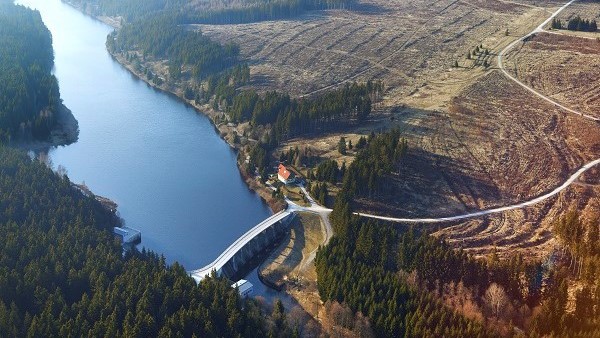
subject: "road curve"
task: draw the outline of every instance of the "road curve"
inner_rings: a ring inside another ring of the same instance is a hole
[[[502,58],[519,43],[523,42],[535,34],[538,33],[544,32],[544,27],[562,11],[577,0],[571,0],[556,11],[545,21],[528,34],[516,40],[510,44],[499,53],[497,59],[498,66],[504,75],[520,86],[532,93],[536,96],[552,104],[557,107],[566,111],[594,121],[600,122],[600,118],[595,117],[569,108],[542,94],[525,84],[508,72],[504,66]]]
[[[560,186],[550,192],[528,201],[508,206],[474,212],[455,216],[436,218],[398,218],[381,216],[365,213],[354,213],[358,216],[388,221],[406,223],[437,223],[461,220],[489,215],[527,207],[538,203],[548,199],[556,195],[571,185],[585,172],[600,163],[599,158],[584,165]],[[536,96],[568,112],[596,122],[600,122],[600,118],[595,117],[572,109],[565,106],[538,92],[525,84],[510,74],[505,68],[502,60],[503,56],[519,43],[524,41],[536,33],[543,32],[546,25],[561,12],[577,0],[571,0],[557,10],[546,20],[528,34],[514,41],[501,51],[498,55],[498,66],[505,76],[513,81]]]
[[[215,261],[201,269],[191,271],[190,275],[198,282],[213,270],[221,267],[244,245],[271,224],[295,212],[304,211],[320,214],[326,223],[326,233],[327,240],[331,237],[332,231],[327,216],[332,210],[318,205],[303,187],[302,190],[309,200],[311,207],[303,207],[288,201],[288,208],[268,218],[250,230],[237,240],[218,257]],[[398,218],[381,216],[365,213],[353,213],[357,215],[363,217],[388,221],[406,223],[435,223],[448,222],[480,217],[512,210],[525,208],[543,201],[555,196],[575,182],[582,174],[600,163],[600,158],[584,165],[572,175],[561,185],[548,193],[527,201],[507,206],[485,210],[454,216],[435,218]],[[533,31],[510,44],[498,54],[498,65],[505,76],[540,98],[566,111],[594,121],[600,122],[599,118],[578,112],[563,105],[541,94],[520,81],[506,71],[501,58],[516,45],[536,33],[543,31],[543,27],[549,23],[552,19],[576,0],[571,0],[556,11],[545,21]]]
[[[575,181],[586,171],[599,164],[600,164],[600,158],[587,164],[582,167],[566,181],[560,186],[550,192],[528,201],[517,204],[480,211],[456,216],[436,218],[396,218],[360,213],[354,213],[363,217],[373,218],[382,220],[406,223],[436,223],[454,221],[484,216],[492,214],[504,212],[517,209],[521,209],[538,203],[548,199],[556,195],[569,186]]]

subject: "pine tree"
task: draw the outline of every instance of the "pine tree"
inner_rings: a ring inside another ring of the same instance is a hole
[[[343,155],[346,155],[347,150],[346,147],[346,141],[344,137],[341,137],[338,143],[338,152]]]

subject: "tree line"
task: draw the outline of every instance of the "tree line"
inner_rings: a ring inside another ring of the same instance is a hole
[[[596,219],[583,220],[580,214],[576,210],[571,210],[553,224],[553,231],[562,246],[562,261],[557,266],[554,276],[554,280],[545,293],[546,296],[542,305],[540,314],[533,324],[536,333],[543,335],[586,337],[600,336],[600,220]],[[566,310],[569,297],[569,286],[573,285],[575,280],[578,286],[574,291],[573,312]]]
[[[564,26],[563,22],[559,19],[554,18],[551,25],[553,29],[566,29],[574,31],[595,32],[599,29],[598,28],[596,20],[582,19],[579,15],[568,20],[567,24],[568,25]]]
[[[16,139],[26,139],[47,140],[56,122],[56,115],[61,106],[60,94],[57,80],[51,73],[54,62],[51,34],[44,25],[39,12],[15,5],[9,2],[1,2],[0,7],[0,141],[10,141]]]
[[[69,2],[74,4],[80,8],[85,12],[94,15],[119,16],[130,22],[147,15],[151,13],[170,10],[170,9],[181,8],[188,4],[190,0],[129,0],[125,1],[119,0],[69,0]]]
[[[132,23],[126,24],[120,29],[110,34],[107,39],[107,48],[112,52],[123,53],[133,51],[141,52],[141,59],[151,58],[168,59],[170,64],[170,73],[176,77],[184,66],[189,67],[193,78],[201,80],[210,75],[220,72],[238,64],[239,46],[232,44],[222,45],[203,35],[201,31],[193,31],[180,26],[177,19],[169,14],[152,14]]]
[[[238,24],[285,19],[296,17],[310,10],[319,10],[349,8],[353,6],[355,0],[282,0],[268,0],[266,1],[258,1],[242,7],[232,8],[215,9],[206,11],[199,11],[186,15],[186,23],[215,24]]]
[[[235,122],[249,121],[256,125],[271,125],[274,139],[278,142],[300,135],[326,131],[340,125],[340,122],[363,121],[371,114],[373,101],[377,99],[383,90],[383,83],[370,81],[362,84],[355,83],[347,84],[341,88],[316,97],[299,99],[292,99],[289,95],[273,91],[260,95],[254,91],[250,90],[242,92],[234,97],[232,104],[227,110],[231,120]]]
[[[349,167],[344,176],[342,183],[342,190],[337,198],[345,201],[354,196],[371,197],[375,194],[384,192],[391,186],[384,181],[393,173],[398,171],[401,166],[401,161],[408,149],[407,141],[401,137],[401,133],[397,128],[389,132],[377,135],[372,134],[369,139],[367,144],[364,146],[364,139],[357,144],[361,150],[357,153],[354,161]]]
[[[183,0],[129,0],[125,1],[113,0],[72,0],[76,5],[86,12],[95,15],[122,16],[128,22],[144,17],[149,13],[165,12],[172,16],[177,16],[181,18],[181,24],[238,24],[292,18],[311,10],[318,10],[352,8],[356,0],[245,0],[233,3],[229,1],[216,1],[206,2]]]

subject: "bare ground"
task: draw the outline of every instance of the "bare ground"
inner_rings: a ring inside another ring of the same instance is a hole
[[[540,33],[510,54],[507,63],[510,69],[519,79],[540,92],[572,108],[600,118],[600,74],[598,70],[600,66],[600,40],[545,33]],[[600,10],[600,3],[595,6]]]
[[[303,284],[316,281],[316,271],[312,261],[314,258],[314,254],[324,239],[324,229],[319,216],[308,213],[300,213],[294,221],[288,234],[281,244],[262,264],[260,268],[260,272],[263,276],[274,284],[286,285],[288,289],[293,288],[297,288]]]
[[[316,251],[325,238],[325,229],[318,215],[307,213],[300,213],[295,219],[290,231],[282,243],[259,267],[259,273],[271,283],[285,286],[286,292],[294,298],[302,308],[314,318],[319,318],[319,314],[323,309],[319,306],[321,302],[318,294],[316,269],[314,265],[314,260]]]
[[[371,11],[358,11],[338,10],[309,14],[297,19],[236,25],[200,25],[202,31],[221,42],[235,42],[240,44],[243,55],[250,61],[253,81],[252,86],[264,89],[279,89],[295,95],[310,94],[333,88],[346,81],[383,80],[389,89],[388,106],[396,106],[401,102],[415,107],[432,109],[442,107],[459,91],[485,73],[485,69],[480,66],[483,60],[466,60],[466,53],[480,44],[491,51],[489,58],[514,38],[505,34],[505,30],[511,26],[510,35],[521,35],[532,29],[545,15],[546,9],[510,1],[482,0],[460,1],[453,0],[427,1],[401,1],[393,2],[371,0],[362,2],[370,7]],[[454,60],[459,62],[460,68],[453,68]]]

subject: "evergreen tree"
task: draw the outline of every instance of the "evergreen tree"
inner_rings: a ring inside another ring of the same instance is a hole
[[[343,155],[346,155],[347,150],[346,145],[346,141],[344,137],[341,137],[338,143],[338,152]]]

